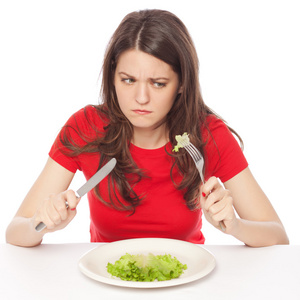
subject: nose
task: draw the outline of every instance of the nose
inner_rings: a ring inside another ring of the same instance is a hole
[[[150,100],[148,88],[146,83],[143,83],[141,82],[137,84],[136,91],[136,97],[135,95],[136,102],[142,105],[147,104],[149,101]]]

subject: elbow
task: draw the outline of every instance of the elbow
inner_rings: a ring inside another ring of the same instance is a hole
[[[29,237],[27,232],[22,231],[19,225],[21,224],[14,224],[17,223],[13,220],[7,227],[5,235],[6,243],[14,246],[25,247],[34,247],[39,245],[43,242],[41,237],[37,237],[31,238]]]
[[[278,244],[283,245],[289,245],[290,243],[289,239],[286,233],[285,233],[281,240]]]
[[[266,231],[262,230],[256,233],[256,236],[246,242],[244,242],[246,246],[251,247],[257,248],[258,247],[265,247],[279,245],[288,245],[290,244],[289,239],[285,230],[281,222],[277,222],[272,221],[274,222],[264,222]]]
[[[288,236],[282,223],[280,222],[276,224],[278,224],[278,240],[276,244],[279,245],[289,245],[290,243]]]
[[[10,223],[7,228],[5,234],[6,243],[8,244],[15,245],[15,244],[12,237],[11,223]]]

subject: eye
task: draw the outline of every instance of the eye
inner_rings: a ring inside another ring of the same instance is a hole
[[[153,82],[153,85],[157,88],[162,88],[166,86],[166,84],[165,83],[157,82]]]
[[[134,83],[136,81],[134,79],[130,78],[123,78],[121,81],[125,83],[130,85]]]

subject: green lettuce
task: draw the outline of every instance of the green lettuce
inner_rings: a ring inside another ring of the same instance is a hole
[[[182,148],[185,146],[183,145],[188,145],[190,143],[189,136],[186,132],[184,133],[182,134],[184,135],[176,135],[175,138],[177,142],[177,144],[172,151],[178,152],[180,148]]]
[[[127,253],[114,263],[115,264],[109,263],[107,265],[107,271],[112,275],[118,277],[123,280],[130,281],[137,281],[148,282],[156,280],[161,281],[168,280],[179,277],[187,267],[184,263],[184,266],[176,257],[172,257],[170,254],[160,255],[156,255],[151,254],[145,255],[132,255]]]

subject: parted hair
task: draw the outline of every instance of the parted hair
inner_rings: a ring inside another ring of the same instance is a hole
[[[205,123],[209,114],[215,114],[210,108],[206,106],[201,96],[199,80],[199,65],[198,58],[194,44],[186,27],[178,17],[168,11],[160,10],[143,10],[130,13],[122,20],[109,41],[103,61],[102,72],[102,81],[100,97],[101,103],[95,106],[100,116],[108,121],[104,129],[104,134],[100,134],[96,140],[90,141],[83,147],[79,147],[70,141],[67,133],[63,135],[62,142],[75,155],[85,152],[100,152],[100,159],[99,168],[112,157],[117,158],[117,165],[109,176],[110,198],[109,204],[101,198],[101,191],[95,189],[96,194],[100,200],[117,209],[134,211],[143,198],[135,193],[132,187],[146,175],[136,164],[132,159],[129,149],[133,133],[132,125],[120,109],[114,85],[114,76],[120,55],[128,50],[134,49],[142,51],[155,57],[170,65],[178,75],[181,87],[181,93],[177,95],[173,105],[165,120],[166,126],[169,133],[169,139],[172,145],[176,144],[175,136],[187,132],[191,141],[200,151],[204,155],[205,141],[201,134],[201,126],[207,127]],[[165,147],[165,151],[173,158],[173,165],[170,173],[171,179],[174,169],[182,174],[182,181],[178,183],[173,182],[177,189],[181,190],[187,206],[192,210],[198,209],[198,199],[201,180],[197,170],[192,160],[184,150],[177,153],[168,151]],[[125,202],[117,197],[116,190],[118,190]]]

